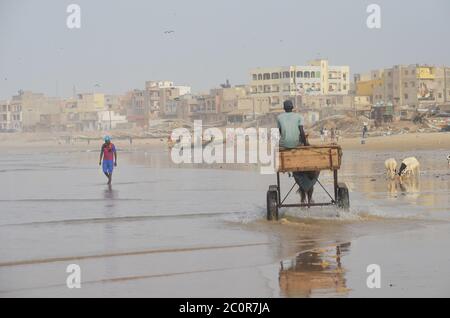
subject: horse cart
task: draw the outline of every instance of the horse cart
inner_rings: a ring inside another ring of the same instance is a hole
[[[267,193],[267,220],[278,220],[279,214],[279,209],[283,207],[298,207],[325,206],[334,205],[339,208],[347,210],[350,206],[348,189],[345,183],[338,182],[338,170],[340,169],[342,157],[342,148],[338,145],[322,145],[318,146],[302,146],[292,149],[281,149],[278,153],[278,158],[277,184],[269,186]],[[311,171],[321,171],[330,169],[333,173],[333,181],[334,193],[331,195],[318,179],[317,182],[324,190],[329,197],[331,201],[318,203],[306,203],[286,204],[285,201],[296,185],[296,181],[284,197],[281,196],[280,177],[280,173],[302,172]]]

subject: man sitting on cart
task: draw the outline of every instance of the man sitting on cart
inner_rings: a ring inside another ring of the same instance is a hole
[[[281,150],[284,148],[289,149],[296,148],[299,146],[309,146],[303,127],[303,119],[300,114],[292,112],[293,108],[293,104],[291,100],[286,100],[283,104],[285,112],[277,116],[277,122],[280,132],[280,141],[279,145]],[[301,196],[301,203],[306,204],[306,195],[308,199],[308,204],[313,203],[312,196],[315,184],[319,175],[320,171],[310,171],[300,172],[298,171],[293,173],[294,178],[299,187],[299,191]]]

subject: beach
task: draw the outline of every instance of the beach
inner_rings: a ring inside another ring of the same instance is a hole
[[[11,136],[0,139],[0,297],[319,297],[450,297],[450,255],[445,247],[450,239],[450,168],[445,157],[450,153],[450,133],[411,133],[400,135],[369,137],[363,146],[358,138],[344,138],[340,140],[344,153],[339,179],[347,184],[350,190],[351,211],[343,212],[333,207],[281,209],[281,221],[266,222],[266,191],[275,181],[275,175],[262,175],[256,166],[248,164],[239,169],[222,165],[177,165],[172,163],[166,141],[161,139],[113,140],[119,151],[119,162],[110,188],[97,164],[101,140],[78,141],[73,144],[58,143],[56,138],[31,135]],[[384,160],[393,156],[398,161],[409,156],[416,156],[422,165],[418,181],[406,182],[400,186],[384,176]],[[71,263],[81,267],[81,288],[67,288],[67,269]],[[381,270],[381,288],[367,288],[367,266],[378,264]],[[329,189],[332,183],[332,173],[322,172],[320,181]],[[289,188],[293,179],[282,175],[282,188]],[[316,200],[326,199],[326,194],[318,188],[315,193]],[[289,200],[299,200],[295,193]]]

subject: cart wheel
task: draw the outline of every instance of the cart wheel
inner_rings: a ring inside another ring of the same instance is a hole
[[[348,210],[350,207],[349,192],[347,187],[345,183],[338,183],[337,200],[337,204],[339,208],[346,210]]]
[[[270,186],[268,191],[267,192],[267,220],[271,221],[272,220],[278,220],[278,194],[277,187],[275,186]]]

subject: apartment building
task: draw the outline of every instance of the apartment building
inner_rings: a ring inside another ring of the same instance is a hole
[[[22,103],[15,101],[0,101],[0,131],[22,131]]]
[[[267,98],[270,104],[269,111],[276,111],[282,109],[283,101],[287,99],[293,100],[295,105],[299,105],[301,96],[314,95],[347,95],[350,90],[350,70],[349,66],[333,66],[329,65],[328,60],[320,59],[311,61],[305,66],[296,66],[255,68],[250,70],[251,82],[250,80],[251,94],[254,96]]]
[[[41,116],[44,115],[56,114],[60,113],[61,109],[61,100],[57,98],[47,97],[43,94],[20,90],[17,95],[13,95],[11,102],[13,104],[17,103],[21,105],[22,115],[22,130],[28,131],[35,130],[37,126],[41,123]]]
[[[177,109],[173,106],[177,103],[173,103],[178,99],[183,96],[191,93],[191,88],[188,86],[172,86],[160,88],[159,95],[160,99],[159,100],[159,115],[162,117],[172,117],[177,115]]]
[[[444,66],[440,67],[427,65],[411,64],[413,65],[396,65],[390,68],[381,69],[372,71],[368,74],[355,76],[356,96],[370,96],[371,102],[378,105],[391,104],[395,107],[425,108],[431,106],[447,104],[450,100],[450,68]]]
[[[155,113],[163,117],[166,116],[171,117],[176,115],[176,109],[172,106],[175,104],[173,101],[181,96],[191,93],[191,87],[187,86],[174,85],[174,82],[170,81],[147,81],[145,84],[145,102],[148,107],[148,109],[151,113]]]

